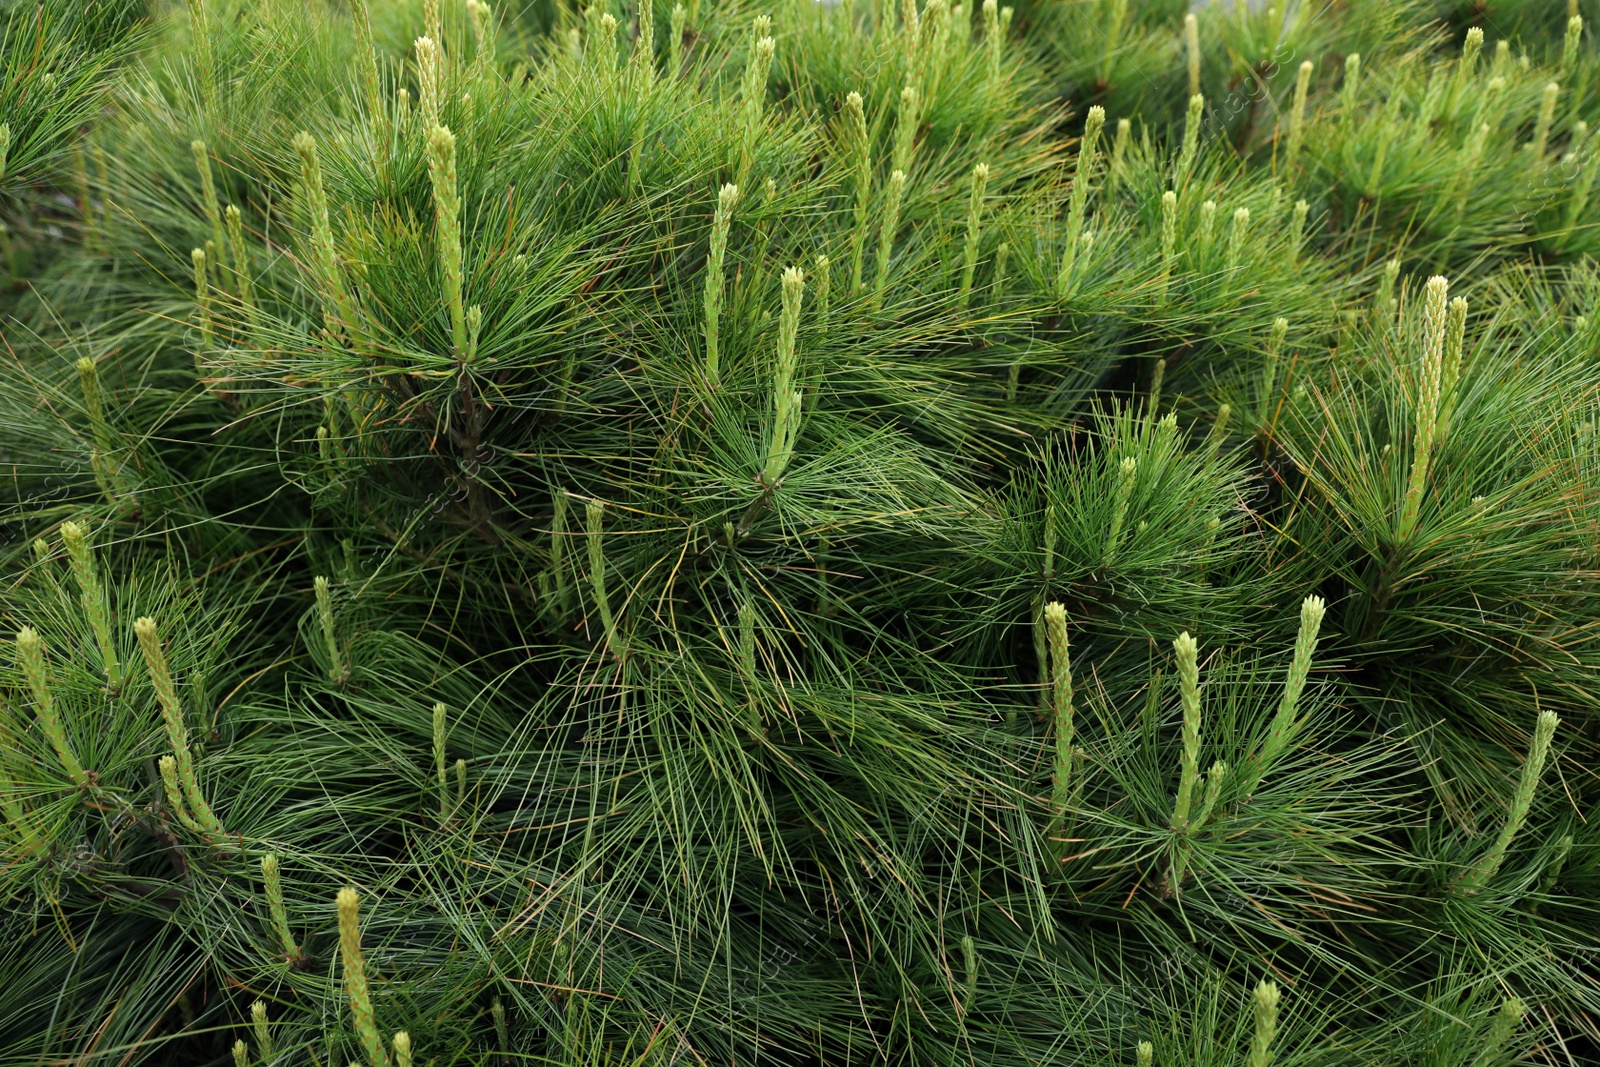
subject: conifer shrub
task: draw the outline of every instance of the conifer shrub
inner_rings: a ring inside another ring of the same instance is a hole
[[[1249,1064],[1559,1065],[1600,1059],[1600,832],[1594,825],[1600,650],[1600,295],[1595,16],[1579,4],[1041,2],[489,3],[484,0],[12,0],[0,4],[0,456],[6,473],[0,673],[0,1064]]]

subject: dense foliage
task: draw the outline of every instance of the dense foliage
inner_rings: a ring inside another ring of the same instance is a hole
[[[479,0],[0,0],[0,464],[8,487],[0,522],[0,680],[0,1064],[718,1064],[1561,1065],[1600,1060],[1600,189],[1600,68],[1588,0],[1317,0],[1189,5],[1182,0],[705,0],[487,5]]]

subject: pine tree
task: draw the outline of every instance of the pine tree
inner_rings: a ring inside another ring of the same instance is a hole
[[[1578,5],[1039,3],[554,4],[34,1],[0,6],[0,450],[8,477],[0,670],[0,1063],[149,1064],[1244,1064],[1581,1062],[1598,1048],[1595,762],[1600,502],[1600,197],[1593,192],[1600,64]]]

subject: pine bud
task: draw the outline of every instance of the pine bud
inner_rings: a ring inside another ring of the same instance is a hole
[[[467,309],[465,319],[467,335],[466,360],[469,364],[475,361],[478,354],[483,316],[481,306],[474,304]]]
[[[342,685],[348,680],[350,672],[344,662],[342,651],[336,628],[328,579],[320,575],[314,578],[314,591],[319,624],[329,662],[328,675],[331,682],[336,685]]]
[[[1527,819],[1549,750],[1560,719],[1553,712],[1545,711],[1539,714],[1528,754],[1509,806],[1506,821],[1494,843],[1481,859],[1461,876],[1457,885],[1459,891],[1466,894],[1476,893],[1497,873],[1511,844]]]
[[[448,713],[446,705],[437,701],[432,708],[432,747],[440,805],[440,820],[442,826],[449,820],[449,802],[446,763],[446,744],[448,733]]]
[[[681,3],[675,3],[670,15],[669,50],[669,65],[672,76],[676,78],[681,75],[683,58],[683,37],[687,22],[687,13]]]
[[[232,1046],[232,1056],[235,1067],[250,1067],[250,1059],[248,1047],[242,1039],[237,1039]]]
[[[1455,392],[1460,376],[1464,350],[1464,336],[1468,306],[1465,298],[1457,297],[1451,300],[1447,315],[1441,375],[1441,394],[1443,398],[1438,435],[1442,438],[1447,431],[1455,402]]]
[[[193,765],[192,753],[188,743],[184,711],[153,619],[141,616],[134,624],[134,631],[147,665],[148,672],[162,712],[164,728],[173,754],[177,774],[187,806],[201,830],[209,834],[222,834],[224,829],[201,793]]]
[[[1468,70],[1474,67],[1482,48],[1484,37],[1482,27],[1473,26],[1468,29],[1464,39],[1460,61],[1461,67]]]
[[[1581,165],[1590,130],[1588,123],[1582,120],[1576,120],[1570,126],[1568,147],[1562,157],[1562,162],[1573,168]]]
[[[1490,1023],[1478,1056],[1473,1062],[1477,1064],[1492,1064],[1500,1061],[1500,1055],[1504,1047],[1522,1023],[1525,1015],[1525,1008],[1522,1001],[1515,997],[1508,997]]]
[[[744,74],[740,155],[735,186],[745,186],[753,163],[755,150],[763,124],[763,116],[770,70],[774,55],[775,43],[770,36],[762,36],[757,40]]]
[[[726,184],[720,190],[714,216],[706,274],[704,301],[707,379],[715,387],[720,381],[718,342],[719,323],[724,285],[724,259],[731,222],[731,216],[738,199],[738,185]]]
[[[1280,996],[1278,986],[1264,979],[1255,989],[1253,995],[1254,1021],[1255,1025],[1246,1067],[1269,1067],[1273,1057],[1271,1047],[1276,1034]]]
[[[370,1067],[387,1067],[388,1057],[376,1023],[369,991],[360,936],[359,915],[359,898],[355,889],[346,886],[336,894],[342,968],[354,1026],[361,1044],[366,1052]]]
[[[1488,80],[1478,102],[1477,115],[1487,116],[1491,124],[1497,128],[1500,124],[1503,115],[1498,107],[1498,98],[1505,89],[1507,84],[1506,77],[1495,75]],[[1502,46],[1506,43],[1501,41]]]
[[[1193,828],[1197,829],[1207,823],[1214,812],[1220,799],[1222,786],[1224,783],[1230,766],[1224,761],[1218,760],[1213,763],[1207,775],[1206,791],[1199,810],[1192,823]]]
[[[102,451],[110,451],[111,441],[109,427],[105,417],[97,365],[91,357],[82,357],[75,363],[93,438]]]
[[[859,292],[863,285],[863,267],[865,246],[871,222],[871,200],[873,169],[871,154],[871,140],[866,121],[863,99],[858,92],[850,92],[845,105],[848,141],[852,151],[852,168],[856,194],[854,225],[851,240],[851,292]]]
[[[920,120],[920,95],[914,85],[908,84],[902,89],[897,116],[892,162],[892,169],[909,172],[915,144],[915,137]]]
[[[275,1057],[274,1045],[271,1037],[266,1006],[261,1000],[253,1001],[251,1008],[252,1028],[256,1043],[258,1053],[264,1064],[270,1064]]]
[[[1153,1045],[1148,1041],[1139,1041],[1136,1047],[1136,1067],[1153,1067]]]
[[[1290,117],[1290,121],[1284,168],[1285,172],[1292,173],[1296,164],[1301,145],[1306,101],[1314,65],[1309,59],[1299,65]]]
[[[1177,194],[1171,189],[1162,194],[1161,213],[1161,269],[1158,288],[1158,298],[1163,301],[1166,297],[1175,255],[1177,202]]]
[[[1200,210],[1199,231],[1199,245],[1202,250],[1208,250],[1214,240],[1217,203],[1213,200],[1208,199],[1202,203]]]
[[[207,145],[204,141],[196,139],[190,143],[200,181],[202,208],[210,226],[213,243],[217,249],[224,247],[222,217]]]
[[[16,635],[17,659],[35,701],[42,729],[68,776],[77,787],[86,789],[91,784],[88,775],[71,749],[56,710],[48,681],[43,644],[36,630],[31,627],[23,627]]]
[[[458,356],[466,354],[469,347],[462,296],[463,282],[461,229],[459,220],[460,206],[457,177],[456,138],[448,128],[436,125],[430,131],[428,143],[428,164],[435,209],[437,253],[443,284],[443,294],[450,318],[454,351]]]
[[[1199,776],[1198,763],[1201,742],[1200,733],[1200,705],[1198,689],[1198,643],[1189,633],[1183,632],[1173,643],[1180,683],[1180,692],[1183,714],[1183,750],[1181,760],[1180,781],[1171,824],[1174,830],[1184,833],[1189,827],[1194,787]]]
[[[312,227],[311,246],[315,278],[325,302],[324,323],[330,334],[336,334],[341,326],[352,340],[356,340],[356,324],[354,308],[344,284],[339,267],[315,141],[309,133],[303,131],[294,138],[294,146],[301,160],[301,172]]]
[[[917,71],[919,67],[918,47],[921,39],[921,20],[917,0],[902,0],[901,9],[903,48],[903,69],[909,73]]]
[[[491,1015],[495,1029],[498,1046],[502,1056],[509,1051],[509,1036],[505,1009],[500,996],[494,996],[491,1002]]]
[[[1443,370],[1443,352],[1447,329],[1447,305],[1448,281],[1441,276],[1432,276],[1425,287],[1424,330],[1424,349],[1415,415],[1412,465],[1397,528],[1398,540],[1403,543],[1412,536],[1419,520],[1421,500],[1428,476],[1438,428]]]
[[[1196,93],[1190,95],[1180,153],[1175,170],[1174,186],[1181,188],[1187,176],[1197,150],[1200,127],[1203,117],[1205,102],[1203,95]]]
[[[946,0],[926,0],[923,17],[924,29],[923,37],[924,73],[930,77],[937,77],[941,67],[947,60],[955,21],[958,15],[965,13],[964,5],[958,3],[946,10]]]
[[[418,111],[423,131],[431,131],[439,124],[440,108],[441,52],[436,37],[424,36],[414,40],[414,52],[418,75]]]
[[[158,759],[158,769],[168,806],[181,826],[190,832],[199,835],[206,832],[191,815],[185,801],[175,758],[165,754]]]
[[[756,631],[754,606],[747,601],[740,603],[737,616],[739,661],[741,669],[747,678],[754,678],[756,667]]]
[[[1283,702],[1291,716],[1307,680],[1326,608],[1325,601],[1320,597],[1311,594],[1303,601],[1300,615],[1298,632]]]
[[[1584,26],[1584,19],[1579,15],[1574,14],[1568,19],[1565,32],[1561,65],[1563,70],[1570,70],[1576,63],[1580,54],[1581,38]]]
[[[985,29],[985,41],[987,53],[989,81],[992,86],[999,81],[1004,45],[1004,40],[997,0],[983,0],[982,11]]]
[[[300,951],[290,932],[280,876],[279,861],[276,853],[267,853],[261,857],[260,864],[263,878],[264,892],[270,921],[285,958],[292,962],[301,959]],[[258,1026],[260,1033],[265,1033],[265,1014],[263,1010]]]
[[[1105,121],[1105,113],[1103,107],[1095,106],[1090,108],[1086,117],[1083,139],[1080,144],[1077,164],[1070,195],[1066,234],[1066,249],[1057,282],[1057,298],[1064,300],[1070,295],[1076,257],[1082,235],[1088,197],[1093,176],[1099,138]]]
[[[7,159],[12,137],[12,133],[10,125],[6,123],[0,123],[0,181],[4,180],[6,173]]]
[[[1137,475],[1137,457],[1128,456],[1121,460],[1117,469],[1117,480],[1114,490],[1113,509],[1102,561],[1102,569],[1109,568],[1115,557]]]
[[[1346,57],[1344,65],[1344,79],[1341,91],[1341,118],[1347,122],[1355,112],[1356,100],[1360,85],[1361,64],[1362,60],[1360,53],[1351,53]]]
[[[107,678],[109,691],[114,695],[120,690],[122,673],[112,636],[109,610],[99,579],[92,549],[83,528],[77,522],[62,523],[61,532],[80,594],[80,605],[99,648],[103,670]]]
[[[316,429],[315,434],[318,456],[328,476],[330,484],[336,481],[337,477],[336,466],[336,458],[331,437],[327,427],[319,425]]]
[[[1127,147],[1131,137],[1131,119],[1124,118],[1118,120],[1117,129],[1108,170],[1108,179],[1107,184],[1108,192],[1114,190],[1121,179]]]
[[[1277,376],[1281,359],[1281,354],[1288,326],[1287,318],[1281,317],[1274,320],[1266,348],[1261,393],[1261,405],[1257,420],[1264,425],[1269,421],[1268,416],[1277,385]]]
[[[1448,282],[1442,275],[1431,276],[1425,286],[1424,329],[1425,346],[1424,375],[1437,375],[1440,369],[1446,334]]]
[[[495,37],[495,29],[490,5],[482,0],[467,0],[466,7],[474,36],[475,46],[474,62],[480,71],[488,69],[494,60],[496,42]],[[646,17],[645,10],[650,5],[646,4],[641,7],[641,31],[645,24]],[[644,47],[648,50],[648,40],[642,37],[645,41]]]
[[[1052,715],[1056,745],[1053,778],[1055,811],[1064,816],[1070,799],[1070,783],[1073,761],[1074,719],[1074,696],[1065,605],[1053,601],[1045,606],[1044,615],[1050,670]]]
[[[407,1031],[399,1031],[393,1035],[392,1046],[396,1067],[412,1067],[413,1061],[412,1043]]]
[[[382,109],[382,86],[367,0],[351,0],[350,15],[356,52],[359,57],[363,84],[366,92],[368,115],[381,132],[380,139],[385,133],[386,118]]]
[[[232,268],[242,307],[248,317],[254,317],[253,285],[249,249],[244,237],[241,214],[237,206],[229,204],[224,212]]]
[[[799,267],[791,266],[784,271],[782,278],[782,306],[774,381],[774,417],[771,440],[763,478],[764,484],[770,488],[777,485],[792,458],[800,417],[794,383],[797,364],[796,343],[804,285],[804,273]]]
[[[1057,513],[1054,504],[1045,507],[1042,543],[1042,553],[1043,563],[1041,571],[1046,583],[1055,577],[1054,558],[1058,535]]]
[[[1226,266],[1229,271],[1234,271],[1239,267],[1244,241],[1248,229],[1251,212],[1247,207],[1240,207],[1234,211],[1232,227],[1230,231],[1227,252]]]
[[[1247,798],[1253,795],[1265,775],[1288,747],[1298,727],[1297,716],[1298,702],[1308,679],[1326,607],[1322,598],[1313,595],[1305,598],[1301,608],[1298,633],[1283,695],[1259,754],[1253,764],[1243,793]]]
[[[214,329],[214,321],[208,277],[207,258],[205,250],[201,248],[194,248],[191,253],[196,303],[198,308],[202,348],[211,346]]]
[[[1541,103],[1536,122],[1532,141],[1529,148],[1531,157],[1536,166],[1544,160],[1549,134],[1560,90],[1559,85],[1553,81],[1546,84],[1541,97]]]

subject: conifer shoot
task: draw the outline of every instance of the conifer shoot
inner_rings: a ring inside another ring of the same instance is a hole
[[[377,1026],[370,996],[361,941],[359,895],[354,888],[347,887],[338,891],[336,896],[341,960],[345,986],[355,1030],[371,1067],[388,1067],[387,1051]]]
[[[1498,871],[1510,846],[1528,817],[1544,766],[1560,719],[1554,712],[1544,711],[1538,715],[1528,754],[1508,808],[1506,820],[1494,842],[1484,856],[1465,872],[1457,883],[1457,889],[1465,895],[1479,892]]]

